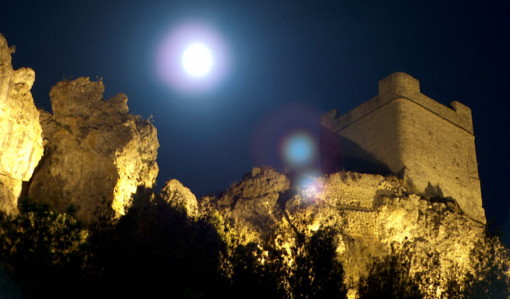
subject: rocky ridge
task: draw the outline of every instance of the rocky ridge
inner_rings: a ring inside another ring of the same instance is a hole
[[[395,251],[408,253],[411,264],[410,273],[419,278],[421,291],[429,298],[442,297],[452,279],[462,281],[475,272],[471,259],[471,253],[484,236],[484,226],[464,215],[455,202],[444,198],[431,199],[406,189],[405,184],[395,177],[349,172],[338,172],[325,177],[317,177],[307,185],[291,187],[290,181],[285,175],[270,168],[254,168],[246,177],[219,196],[201,198],[200,206],[203,217],[213,218],[219,232],[223,232],[223,238],[230,248],[255,244],[261,248],[260,263],[266,262],[270,250],[277,250],[290,270],[295,266],[296,255],[302,243],[321,230],[334,231],[336,254],[345,271],[345,283],[350,289],[350,297],[355,298],[357,286],[361,278],[367,275],[370,264],[376,259],[382,259]]]

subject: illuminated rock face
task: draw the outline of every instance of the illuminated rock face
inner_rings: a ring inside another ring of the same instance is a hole
[[[473,272],[470,256],[471,251],[483,235],[484,226],[465,215],[454,201],[446,199],[431,200],[407,190],[403,181],[395,177],[347,172],[341,172],[317,179],[308,185],[289,188],[289,178],[269,168],[255,168],[243,180],[235,184],[222,195],[215,198],[203,198],[200,205],[204,213],[218,217],[219,231],[225,232],[224,237],[228,244],[246,244],[253,242],[264,248],[274,248],[283,252],[284,259],[291,268],[295,252],[291,249],[299,248],[298,239],[309,238],[319,229],[332,228],[335,232],[337,258],[342,262],[345,272],[345,283],[355,290],[359,278],[367,274],[369,265],[374,257],[382,257],[391,253],[392,248],[404,248],[413,254],[411,272],[420,273],[422,282],[419,288],[430,298],[440,297],[450,279],[462,280],[466,274]]]
[[[194,218],[199,216],[198,204],[196,196],[191,192],[189,188],[185,187],[182,183],[175,179],[172,179],[166,183],[164,188],[160,191],[160,197],[166,202],[176,209],[186,213],[190,218]]]
[[[283,215],[278,207],[278,201],[280,194],[289,188],[289,181],[285,175],[277,172],[271,168],[266,167],[264,168],[253,168],[251,172],[245,176],[243,180],[233,185],[224,193],[217,200],[216,204],[222,217],[232,224],[236,233],[245,242],[264,240],[268,240],[281,223]]]
[[[28,181],[43,154],[43,148],[42,131],[39,122],[39,113],[36,108],[30,91],[35,79],[35,74],[33,70],[28,68],[21,68],[17,70],[13,70],[11,62],[11,55],[13,51],[9,47],[4,37],[0,34],[0,210],[7,213],[13,213],[17,211],[17,204],[21,191],[23,181]]]
[[[339,117],[335,110],[322,116],[321,123],[324,129],[322,151],[323,166],[327,172],[336,171],[343,168],[357,170],[356,167],[344,167],[349,160],[355,160],[382,165],[392,173],[404,179],[409,186],[413,186],[417,191],[432,197],[437,196],[452,197],[466,214],[482,223],[486,222],[482,201],[478,172],[471,112],[467,106],[455,101],[451,103],[451,107],[446,107],[421,93],[418,80],[404,73],[394,73],[379,82],[379,95]]]
[[[73,81],[63,81],[56,84],[50,91],[53,114],[42,112],[40,121],[43,128],[43,135],[46,142],[45,155],[33,178],[29,188],[29,196],[47,204],[57,211],[64,211],[70,208],[76,210],[76,217],[89,224],[100,216],[115,216],[123,215],[130,204],[132,194],[136,192],[138,186],[153,187],[158,171],[156,160],[159,144],[155,127],[150,122],[128,113],[127,98],[123,93],[108,99],[103,99],[104,86],[101,81],[93,82],[86,78],[79,78]]]

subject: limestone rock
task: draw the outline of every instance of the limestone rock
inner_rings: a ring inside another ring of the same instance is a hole
[[[131,203],[131,198],[139,186],[150,187],[154,184],[158,171],[156,160],[159,145],[156,129],[150,122],[128,113],[127,98],[123,93],[108,99],[103,99],[104,86],[101,81],[91,81],[83,76],[73,81],[63,81],[56,84],[50,91],[53,114],[42,112],[40,121],[42,125],[46,153],[32,180],[29,189],[29,196],[47,204],[57,211],[64,211],[70,208],[75,209],[77,218],[87,223],[92,222],[100,216],[120,216]]]
[[[184,186],[177,179],[172,179],[166,183],[164,188],[160,191],[160,197],[166,202],[177,209],[182,211],[186,213],[189,217],[194,218],[199,216],[198,204],[196,196],[190,191],[190,189]]]
[[[30,91],[35,79],[35,73],[32,69],[24,68],[13,70],[11,62],[11,55],[13,51],[8,45],[4,37],[0,34],[0,210],[7,213],[13,213],[17,211],[17,202],[22,190],[22,182],[29,180],[43,153],[42,131],[39,121],[39,113],[36,108]]]
[[[367,267],[373,257],[381,257],[391,253],[391,247],[408,248],[413,254],[412,273],[421,273],[424,280],[422,290],[431,298],[438,296],[446,288],[447,280],[454,277],[461,281],[467,273],[471,273],[473,269],[469,262],[470,252],[483,235],[484,226],[473,220],[462,212],[454,202],[447,199],[433,201],[405,189],[405,183],[393,177],[354,173],[336,173],[318,180],[321,187],[313,197],[314,205],[304,204],[310,197],[299,195],[287,203],[291,221],[300,231],[309,234],[321,227],[334,227],[339,233],[337,252],[347,274],[347,283],[353,287],[361,276],[366,275]],[[439,266],[432,264],[433,256],[439,259]],[[430,288],[424,281],[434,281],[434,287]]]
[[[360,277],[367,275],[369,265],[373,258],[381,258],[391,253],[393,248],[405,249],[412,253],[412,273],[421,275],[420,288],[428,298],[440,297],[450,278],[460,281],[475,270],[470,262],[470,253],[483,236],[484,226],[463,213],[456,202],[447,198],[430,200],[407,189],[404,181],[395,177],[351,172],[341,172],[313,179],[305,185],[297,185],[289,189],[289,178],[269,168],[254,168],[251,173],[216,199],[216,208],[225,227],[227,244],[245,244],[255,242],[262,248],[274,248],[285,253],[284,260],[292,267],[299,241],[310,237],[319,230],[329,228],[335,231],[337,258],[341,261],[345,271],[345,282],[351,289],[351,296],[354,292]],[[215,200],[209,198],[208,203]]]
[[[217,204],[219,211],[228,222],[235,226],[238,234],[247,242],[253,241],[266,240],[277,227],[281,221],[282,215],[278,207],[278,201],[280,194],[289,188],[289,181],[286,176],[268,167],[254,168],[239,182],[234,184],[218,199]]]

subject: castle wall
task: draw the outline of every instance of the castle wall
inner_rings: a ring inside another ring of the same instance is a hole
[[[404,166],[398,158],[399,148],[399,143],[393,141],[398,140],[398,115],[397,110],[399,106],[395,103],[389,103],[375,110],[367,117],[363,117],[335,132],[359,145],[362,149],[371,154],[373,159],[383,162],[389,169],[393,173],[398,173]],[[346,158],[354,155],[358,156],[358,153],[352,153],[349,148],[344,148],[339,150]],[[374,128],[369,130],[368,128]]]
[[[459,102],[453,102],[451,109],[420,93],[419,81],[404,73],[395,73],[379,82],[379,95],[366,102],[344,115],[338,117],[334,112],[325,114],[321,120],[322,126],[333,133],[328,138],[332,139],[335,134],[356,143],[360,148],[367,152],[376,160],[386,165],[394,174],[398,175],[418,191],[430,196],[452,197],[456,200],[463,211],[475,220],[485,223],[485,216],[482,204],[471,115],[470,109]],[[355,156],[359,153],[350,152],[349,148],[335,150],[345,156]],[[332,143],[324,142],[326,147]]]
[[[482,204],[480,185],[478,174],[474,139],[474,135],[460,127],[454,125],[450,122],[417,104],[404,98],[400,98],[393,101],[399,105],[399,132],[400,154],[398,158],[405,166],[404,178],[409,179],[418,190],[430,196],[441,196],[454,198],[465,213],[478,221],[485,222],[485,216]]]

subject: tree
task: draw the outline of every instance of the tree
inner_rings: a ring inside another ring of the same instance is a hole
[[[510,251],[502,245],[498,237],[486,232],[484,238],[479,241],[474,247],[471,254],[471,263],[474,265],[475,273],[469,275],[467,280],[464,283],[467,287],[464,293],[464,298],[510,298]]]
[[[18,294],[33,297],[51,297],[55,298],[68,297],[78,293],[82,286],[83,279],[82,270],[87,254],[87,230],[71,215],[67,213],[56,213],[49,210],[47,206],[36,203],[29,199],[24,199],[19,202],[20,214],[13,216],[0,214],[0,267],[4,275],[14,284],[19,286],[19,290],[13,291]],[[12,294],[11,290],[2,285],[1,295]]]
[[[398,252],[392,249],[392,253],[381,259],[374,259],[369,268],[368,275],[360,279],[359,287],[358,291],[361,298],[421,298],[423,297],[414,278],[410,272],[410,256],[405,252]]]
[[[328,228],[317,230],[310,238],[304,238],[302,244],[298,244],[298,248],[294,248],[295,258],[295,266],[289,279],[293,297],[298,298],[344,298],[346,295],[346,289],[343,282],[344,278],[343,267],[336,257],[335,230]]]

